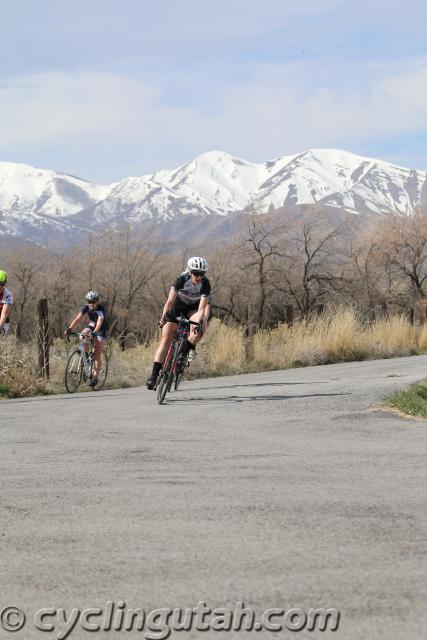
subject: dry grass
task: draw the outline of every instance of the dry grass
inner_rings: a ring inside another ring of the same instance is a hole
[[[214,319],[205,338],[198,348],[198,357],[188,372],[188,377],[201,377],[322,364],[345,361],[394,357],[421,353],[427,349],[427,325],[412,325],[402,317],[395,316],[366,325],[353,309],[339,308],[314,320],[296,323],[292,326],[282,325],[273,330],[257,332],[250,341],[245,339],[242,327],[225,325]],[[11,336],[0,342],[0,397],[13,397],[65,391],[63,382],[67,355],[74,345],[65,346],[63,340],[56,341],[51,350],[51,380],[47,382],[35,376],[35,345],[18,345]],[[114,341],[108,346],[111,355],[107,388],[136,386],[142,384],[149,373],[157,343],[157,339],[146,345],[142,345],[122,351]]]
[[[36,362],[34,358],[34,350],[31,345],[18,345],[12,336],[7,339],[0,339],[0,398],[16,398],[37,395],[44,395],[52,392],[51,386],[44,379],[37,376],[36,371]]]
[[[396,316],[380,320],[370,325],[364,324],[361,317],[352,309],[340,308],[312,321],[298,323],[290,327],[284,325],[270,332],[264,331],[257,333],[254,342],[254,363],[257,368],[282,368],[332,363],[336,362],[401,356],[419,353],[427,346],[427,331],[424,326],[413,326],[403,318]]]

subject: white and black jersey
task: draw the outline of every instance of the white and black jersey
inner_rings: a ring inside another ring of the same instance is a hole
[[[99,318],[103,318],[103,322],[99,334],[100,336],[107,337],[108,329],[108,325],[106,317],[106,312],[104,306],[99,303],[95,309],[86,304],[86,305],[82,307],[81,312],[83,316],[88,316],[89,320],[89,328],[94,329],[96,325]]]
[[[182,316],[189,318],[194,313],[198,310],[200,299],[203,297],[210,299],[211,286],[209,280],[204,276],[198,284],[192,282],[190,273],[186,272],[180,275],[172,286],[172,290],[177,293],[177,297],[170,312],[166,314],[167,321],[175,322],[177,317]]]
[[[211,286],[207,277],[204,275],[199,283],[192,283],[191,274],[187,273],[184,273],[180,275],[172,286],[172,288],[177,294],[177,300],[182,304],[189,307],[198,307],[201,298],[205,297],[209,298],[211,291]]]

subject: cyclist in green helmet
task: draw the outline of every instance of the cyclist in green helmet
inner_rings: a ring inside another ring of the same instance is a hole
[[[0,336],[6,335],[9,330],[10,324],[10,320],[9,316],[13,302],[13,298],[12,294],[8,288],[6,288],[7,278],[8,280],[7,274],[4,270],[0,270]]]

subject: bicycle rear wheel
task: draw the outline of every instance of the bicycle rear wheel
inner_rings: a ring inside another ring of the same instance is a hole
[[[68,392],[72,393],[76,392],[82,380],[83,374],[83,364],[81,358],[80,350],[77,349],[71,353],[67,363],[65,375],[65,386]]]
[[[173,369],[177,348],[176,342],[168,353],[164,364],[159,374],[159,378],[157,386],[157,399],[159,404],[162,404],[167,392],[170,391],[173,379]]]

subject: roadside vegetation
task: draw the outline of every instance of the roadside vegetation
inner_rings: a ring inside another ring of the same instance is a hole
[[[359,313],[352,308],[339,307],[326,312],[322,316],[296,322],[292,325],[284,324],[269,330],[260,329],[249,337],[242,326],[226,324],[218,319],[213,319],[205,339],[198,347],[198,357],[187,373],[187,378],[217,376],[368,359],[385,358],[421,354],[427,352],[427,325],[412,325],[403,316],[392,316],[367,323]],[[50,381],[36,376],[36,342],[21,343],[11,336],[0,342],[0,397],[9,398],[40,394],[64,392],[63,380],[67,356],[73,346],[57,338],[51,347],[50,370]],[[107,388],[129,387],[141,385],[147,377],[159,336],[154,334],[146,344],[137,343],[132,347],[123,350],[119,340],[112,340],[109,345],[110,363]]]
[[[14,397],[62,391],[67,350],[61,336],[84,301],[84,293],[90,289],[99,290],[109,320],[111,361],[108,382],[110,386],[132,386],[144,383],[159,337],[157,323],[171,285],[185,266],[189,255],[206,254],[210,266],[208,274],[213,290],[212,305],[213,318],[207,337],[199,347],[197,359],[187,376],[211,376],[358,360],[420,354],[427,351],[427,215],[420,210],[409,216],[379,216],[370,220],[349,214],[341,223],[308,207],[297,216],[248,213],[238,234],[204,251],[202,242],[176,252],[166,241],[160,247],[149,228],[108,231],[88,237],[63,255],[34,245],[2,251],[2,266],[8,273],[8,285],[14,296],[10,336],[0,342],[0,397]],[[37,302],[47,299],[50,352],[50,380],[37,377],[36,335],[39,323]]]
[[[386,401],[387,405],[405,414],[417,417],[427,418],[427,381],[425,382],[412,385],[404,390],[396,392],[389,396]]]
[[[0,398],[12,398],[47,394],[53,392],[51,386],[42,378],[38,377],[36,362],[34,358],[35,350],[31,343],[24,344],[20,344],[12,337],[0,340]]]

